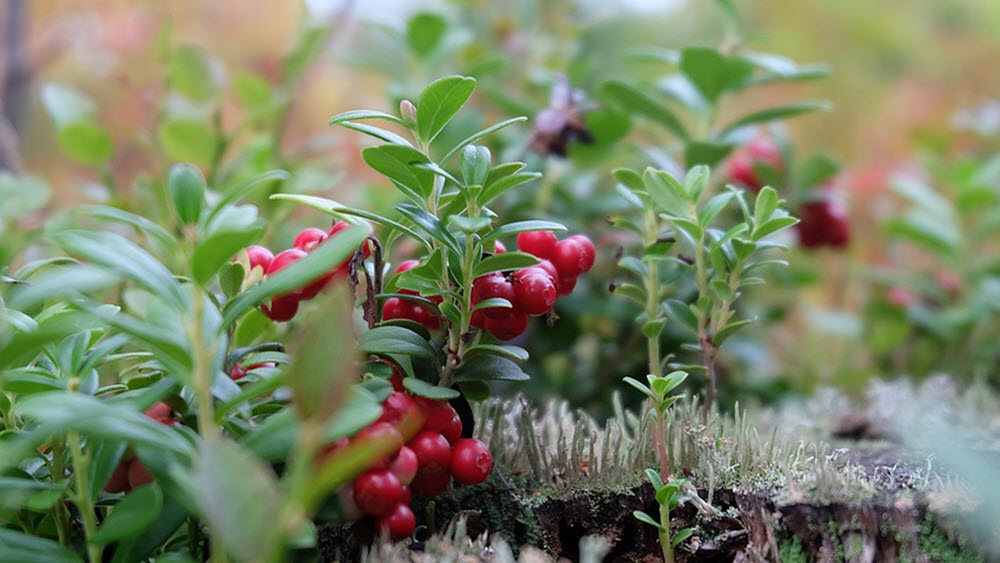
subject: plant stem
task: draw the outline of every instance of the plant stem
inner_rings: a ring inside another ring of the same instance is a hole
[[[660,521],[662,528],[659,534],[659,538],[665,563],[674,563],[674,556],[673,549],[671,545],[670,528],[670,511],[668,505],[665,503],[660,505]]]
[[[79,436],[76,432],[68,432],[67,438],[73,462],[76,485],[73,500],[80,512],[83,523],[85,540],[87,545],[88,560],[92,563],[98,563],[102,561],[103,551],[100,545],[88,541],[97,531],[93,500],[89,494],[88,477],[90,458],[89,454],[85,454],[82,449]]]
[[[665,483],[669,478],[669,461],[666,447],[665,428],[665,412],[661,409],[650,398],[649,403],[651,407],[657,409],[656,425],[653,429],[653,436],[656,449],[656,455],[662,479]],[[659,307],[662,291],[658,263],[654,261],[649,263],[647,278],[645,282],[647,299],[646,308],[647,322],[658,318]],[[658,377],[662,377],[661,357],[659,333],[651,336],[647,335],[648,373]],[[659,235],[659,227],[655,212],[649,210],[645,217],[645,246],[655,243]]]

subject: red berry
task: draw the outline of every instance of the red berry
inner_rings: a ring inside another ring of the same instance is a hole
[[[416,397],[415,401],[426,414],[426,418],[423,429],[435,432],[440,432],[446,428],[452,422],[453,418],[458,416],[456,411],[447,401],[430,399],[423,397]]]
[[[419,265],[419,260],[407,260],[401,263],[400,263],[396,270],[396,274],[407,271]]]
[[[485,316],[481,310],[476,310],[472,312],[470,320],[470,326],[473,328],[484,328]]]
[[[411,536],[415,530],[416,524],[415,515],[407,504],[403,503],[398,503],[385,514],[377,519],[376,524],[377,529],[381,532],[387,533],[392,541],[399,541],[407,538]]]
[[[354,499],[353,485],[348,485],[341,488],[338,492],[338,496],[341,510],[339,515],[346,520],[357,520],[361,518],[366,514],[358,507]]]
[[[311,227],[303,230],[297,235],[293,243],[293,247],[306,252],[310,251],[327,239],[327,232],[322,229]]]
[[[274,257],[270,250],[262,246],[256,245],[252,245],[245,249],[248,257],[249,265],[251,270],[257,267],[261,268],[262,273],[266,273]],[[235,256],[233,261],[236,261]]]
[[[579,243],[583,250],[583,257],[584,267],[583,272],[589,271],[593,267],[596,256],[596,252],[594,244],[587,235],[579,234],[568,237],[568,240],[573,240]]]
[[[557,237],[552,231],[528,231],[517,234],[517,243],[519,250],[533,255],[539,258],[549,258],[557,242]]]
[[[532,315],[541,315],[551,310],[558,296],[558,291],[555,283],[544,269],[535,267],[530,267],[518,271],[514,276],[514,288],[516,298],[514,302],[515,307],[518,311]]]
[[[422,430],[406,446],[411,449],[418,459],[418,475],[426,470],[442,470],[447,473],[451,458],[451,447],[446,438],[440,433],[428,430]]]
[[[129,491],[131,487],[129,483],[129,468],[130,464],[123,461],[118,464],[108,481],[104,487],[104,491],[111,493],[119,493]]]
[[[136,459],[128,465],[128,481],[130,488],[136,488],[154,481],[154,477],[145,467],[140,460]]]
[[[362,511],[373,516],[381,516],[390,512],[403,496],[402,485],[397,477],[388,470],[370,470],[355,479],[353,489],[355,502]]]
[[[296,297],[290,296],[276,297],[271,299],[270,305],[261,305],[262,312],[271,320],[277,322],[284,322],[289,321],[296,315],[299,305],[299,301]]]
[[[575,287],[577,282],[577,278],[573,277],[567,278],[560,278],[558,282],[559,292],[559,296],[562,297],[567,296],[571,294]]]
[[[776,169],[780,168],[782,163],[782,157],[778,148],[771,139],[764,137],[758,137],[745,146],[733,153],[729,160],[728,166],[730,179],[733,183],[740,184],[754,192],[759,192],[764,184],[758,176],[754,164],[759,162]]]
[[[522,334],[527,328],[530,318],[527,313],[516,312],[505,318],[497,320],[486,318],[484,322],[484,328],[494,336],[500,340],[510,340]]]
[[[293,248],[282,251],[274,257],[268,268],[267,274],[270,275],[275,273],[292,263],[308,255],[307,253],[297,248]]]
[[[387,320],[409,318],[407,315],[409,310],[404,300],[397,297],[388,298],[383,305],[382,316],[383,320]]]
[[[329,232],[328,238],[332,237],[341,231],[345,230],[351,226],[347,222],[335,220],[333,223]]]
[[[456,412],[452,419],[441,431],[442,434],[451,445],[454,445],[461,437],[463,426],[460,418]]]
[[[455,480],[466,485],[475,485],[481,483],[490,475],[493,465],[493,459],[486,445],[482,442],[475,439],[467,438],[456,441],[450,468],[451,473]]]
[[[572,239],[564,239],[556,244],[552,252],[551,261],[559,273],[559,278],[564,278],[577,277],[587,269],[588,261],[588,255],[586,247],[580,241]]]
[[[494,242],[494,254],[498,254],[505,253],[507,250],[504,244],[498,240]]]
[[[376,442],[387,451],[397,451],[403,444],[403,436],[392,424],[382,421],[378,421],[356,433],[351,442]],[[377,466],[383,467],[388,467],[389,457],[377,462]]]
[[[826,245],[839,248],[845,246],[850,241],[850,228],[845,210],[832,199],[824,199],[806,202],[802,207],[800,223],[796,226],[801,244],[806,247],[815,247]]]
[[[382,404],[383,413],[377,422],[386,422],[394,426],[398,424],[405,416],[418,408],[418,406],[410,396],[403,392],[397,391],[393,391]]]
[[[471,298],[474,305],[484,300],[492,298],[500,298],[505,299],[513,305],[515,301],[515,287],[501,272],[494,272],[478,277],[473,281]],[[513,311],[508,307],[488,307],[481,310],[487,318],[499,319],[510,315]]]
[[[413,493],[424,497],[436,497],[446,490],[451,480],[451,476],[447,469],[433,468],[435,469],[421,469],[410,486]]]
[[[404,485],[409,485],[414,478],[418,470],[419,463],[416,455],[413,450],[406,446],[402,446],[398,452],[395,458],[390,464],[389,469],[400,481]]]
[[[554,282],[558,282],[559,276],[558,270],[555,267],[550,260],[544,259],[536,265],[531,268],[537,268],[543,270]]]
[[[144,412],[146,416],[162,424],[169,425],[173,424],[175,421],[172,409],[169,405],[163,402],[156,402]]]
[[[401,504],[409,505],[412,501],[412,492],[409,486],[404,484],[403,487],[403,495],[401,499]]]

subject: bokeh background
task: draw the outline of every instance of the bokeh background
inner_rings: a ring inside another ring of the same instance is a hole
[[[1000,122],[1000,3],[978,0],[766,0],[734,2],[740,16],[738,30],[728,26],[714,2],[553,0],[400,2],[385,0],[281,2],[250,0],[202,2],[7,0],[3,14],[4,114],[16,132],[21,162],[7,165],[46,179],[53,193],[45,213],[54,216],[80,202],[128,201],[134,186],[148,176],[161,177],[172,160],[189,154],[164,154],[161,127],[165,115],[197,115],[229,139],[226,160],[291,168],[290,188],[376,209],[390,209],[395,195],[360,159],[359,149],[370,142],[358,134],[326,125],[332,115],[358,107],[394,112],[400,99],[415,96],[428,81],[451,72],[475,75],[480,85],[464,128],[544,109],[554,77],[563,72],[574,86],[591,95],[603,79],[646,72],[624,60],[636,48],[727,44],[830,65],[833,74],[819,81],[763,89],[736,100],[723,111],[736,115],[775,101],[803,97],[830,100],[833,110],[790,120],[781,132],[800,153],[827,152],[843,166],[838,181],[848,200],[853,242],[845,250],[790,250],[791,267],[749,297],[746,313],[762,320],[732,344],[723,362],[725,401],[770,401],[832,385],[851,392],[862,389],[871,378],[924,377],[944,370],[959,378],[990,379],[997,358],[990,339],[999,332],[991,301],[997,293],[989,239],[939,253],[895,236],[888,225],[914,205],[892,188],[894,174],[907,173],[951,201],[959,201],[963,181],[996,152]],[[608,282],[618,276],[613,258],[618,246],[629,244],[604,223],[606,199],[590,197],[611,192],[614,157],[582,151],[566,161],[529,152],[527,125],[496,140],[495,151],[552,177],[504,204],[509,217],[555,217],[594,236],[600,246],[598,267],[572,298],[560,302],[561,322],[552,330],[536,325],[523,342],[532,352],[530,395],[542,397],[558,394],[597,413],[606,413],[622,376],[642,370],[642,350],[630,321],[636,311],[607,293]],[[68,86],[92,101],[96,119],[114,142],[113,156],[105,168],[82,165],[63,153],[43,93],[53,85]],[[191,107],[171,94],[171,63],[184,48],[204,58],[213,93],[207,103]],[[438,14],[448,23],[443,46],[428,57],[416,57],[405,49],[406,22],[420,11]],[[262,201],[275,222],[269,240],[287,245],[297,228],[322,220],[316,215]],[[287,57],[306,44],[317,52],[298,76],[288,77]],[[254,121],[257,100],[278,100],[277,109]],[[951,273],[956,290],[941,299],[940,273]],[[957,210],[962,229],[985,209]],[[956,330],[936,333],[943,317],[955,320]],[[30,257],[30,250],[10,257],[14,263]]]

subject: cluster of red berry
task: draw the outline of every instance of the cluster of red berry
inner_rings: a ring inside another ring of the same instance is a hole
[[[154,478],[141,461],[129,452],[116,468],[104,488],[107,493],[127,493],[133,489],[152,482]],[[162,424],[170,426],[176,423],[171,407],[165,403],[159,401],[145,411],[145,415]]]
[[[512,304],[512,308],[490,307],[479,309],[473,312],[471,323],[474,328],[483,328],[498,339],[507,340],[517,337],[527,328],[529,317],[543,315],[551,311],[558,297],[569,295],[575,287],[578,277],[593,266],[595,258],[595,247],[589,238],[581,234],[571,236],[561,241],[550,231],[532,231],[520,233],[517,237],[517,244],[520,251],[533,255],[541,260],[539,264],[508,273],[494,272],[480,277],[473,281],[471,300],[473,306],[489,298],[504,298]]]
[[[339,494],[344,518],[356,520],[367,515],[374,517],[377,529],[385,532],[395,541],[412,535],[416,526],[416,518],[409,505],[413,495],[431,498],[444,492],[453,479],[462,485],[475,485],[484,481],[492,471],[493,459],[486,445],[479,440],[461,437],[463,426],[458,414],[447,402],[411,396],[402,390],[401,379],[398,374],[391,379],[396,390],[384,401],[382,417],[350,439],[343,439],[327,448],[326,454],[346,446],[353,440],[370,440],[374,438],[399,444],[394,453],[379,461],[355,479],[352,485],[343,488]],[[420,429],[404,446],[404,436],[398,429],[405,426]]]
[[[512,307],[490,307],[474,310],[471,322],[472,328],[483,328],[500,340],[509,340],[522,334],[527,327],[530,317],[543,315],[551,311],[558,297],[569,295],[575,287],[578,277],[593,266],[595,258],[595,248],[591,240],[584,235],[574,235],[560,241],[552,231],[532,231],[519,234],[517,238],[519,250],[533,255],[541,260],[540,264],[510,272],[495,272],[478,277],[473,282],[471,300],[473,306],[487,299],[502,298],[511,303]],[[440,320],[432,308],[426,304],[403,298],[392,297],[383,304],[382,319],[410,319],[432,330],[440,329]],[[397,274],[408,270],[420,264],[415,260],[406,260],[396,269]],[[493,253],[500,254],[507,250],[498,240]],[[441,304],[441,296],[428,296],[429,300],[436,304]],[[401,289],[400,294],[417,295],[413,290]]]
[[[292,263],[304,257],[312,250],[341,231],[349,227],[348,222],[336,221],[328,232],[316,227],[306,228],[297,235],[291,248],[274,255],[269,249],[256,245],[245,248],[249,261],[250,270],[247,275],[257,268],[261,268],[261,277],[273,274]],[[296,314],[301,301],[312,299],[332,281],[338,278],[346,278],[350,260],[348,260],[301,288],[284,295],[273,297],[269,304],[261,304],[261,310],[271,320],[281,322],[291,320]],[[366,257],[370,254],[369,244],[362,246]]]
[[[846,210],[841,201],[835,196],[833,184],[826,184],[820,189],[817,197],[804,203],[799,211],[800,221],[796,226],[800,242],[806,248],[825,246],[842,249],[850,240],[850,226]],[[754,164],[761,163],[779,171],[783,168],[782,153],[769,137],[757,137],[751,142],[737,150],[729,157],[728,168],[729,180],[735,184],[741,185],[756,193],[762,189],[764,183],[759,177]]]

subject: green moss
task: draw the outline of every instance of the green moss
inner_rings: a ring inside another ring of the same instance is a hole
[[[933,561],[943,563],[980,563],[984,560],[980,555],[966,548],[964,540],[960,537],[957,545],[953,544],[934,522],[929,513],[921,526],[920,539],[921,551]]]
[[[794,536],[791,540],[784,541],[779,544],[779,558],[782,563],[808,563],[809,560],[804,552],[800,540]]]

